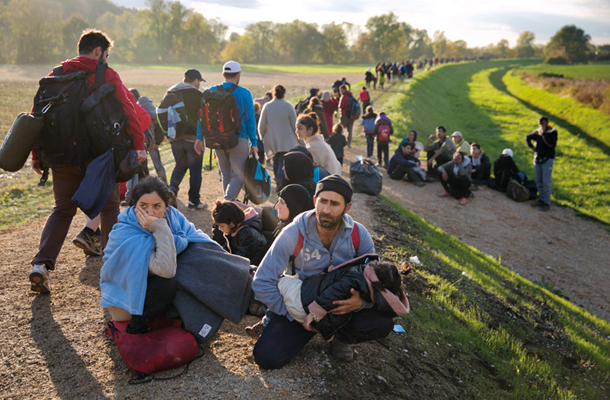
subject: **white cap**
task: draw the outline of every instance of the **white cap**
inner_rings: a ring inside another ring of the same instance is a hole
[[[507,148],[502,151],[503,156],[504,155],[507,155],[512,158],[513,156],[513,151],[511,149]]]
[[[223,68],[223,72],[226,73],[236,73],[241,72],[241,68],[239,63],[235,61],[229,61],[224,64]]]
[[[450,136],[453,137],[458,137],[463,138],[462,134],[460,133],[462,132],[456,131]]]

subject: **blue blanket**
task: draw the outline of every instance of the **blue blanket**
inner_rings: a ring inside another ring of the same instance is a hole
[[[104,250],[103,265],[100,272],[100,281],[101,297],[100,306],[104,308],[119,307],[134,315],[142,315],[146,292],[149,260],[151,253],[155,248],[156,244],[152,233],[144,229],[137,220],[134,207],[129,207],[121,213],[109,236],[109,240]],[[174,238],[177,255],[186,249],[189,243],[197,242],[204,243],[215,243],[204,233],[187,220],[185,216],[173,207],[168,207],[165,216]]]

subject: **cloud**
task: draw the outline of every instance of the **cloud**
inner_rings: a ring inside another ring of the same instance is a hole
[[[566,25],[575,25],[583,30],[593,38],[605,38],[610,37],[610,24],[607,23],[608,19],[603,19],[583,17],[577,17],[566,15],[539,13],[505,12],[501,13],[492,13],[475,15],[471,17],[474,21],[485,24],[499,24],[508,26],[515,32],[519,33],[528,30],[536,33],[536,42],[542,41],[546,42],[562,27]]]
[[[202,5],[202,9],[204,4],[214,4],[221,5],[227,7],[245,9],[258,9],[262,4],[257,0],[206,0],[204,1],[192,1],[191,4],[194,5],[199,4],[197,5]]]

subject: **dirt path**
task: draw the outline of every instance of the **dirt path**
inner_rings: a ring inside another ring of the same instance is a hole
[[[529,202],[517,203],[501,193],[483,186],[465,206],[461,206],[455,199],[437,197],[443,190],[440,183],[430,183],[420,188],[403,181],[392,181],[384,174],[383,194],[457,238],[491,256],[501,259],[502,264],[529,280],[541,282],[541,277],[557,288],[574,303],[605,319],[610,321],[610,277],[608,270],[610,255],[610,231],[600,223],[577,217],[571,208],[553,206],[549,212],[543,213],[529,206]],[[362,149],[348,151],[348,158],[366,154]]]

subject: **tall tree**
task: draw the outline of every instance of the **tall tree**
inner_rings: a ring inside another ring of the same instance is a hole
[[[496,47],[496,55],[501,58],[506,58],[510,57],[511,53],[508,40],[504,39],[501,39],[498,43]]]
[[[63,57],[69,57],[75,55],[78,41],[82,32],[90,26],[90,23],[85,18],[78,14],[73,15],[63,23],[62,31],[63,47],[61,51]]]
[[[246,34],[249,34],[254,42],[254,48],[255,58],[254,62],[266,64],[274,61],[269,58],[274,46],[275,32],[274,28],[275,26],[273,22],[269,21],[262,21],[248,25],[245,30]]]
[[[298,20],[292,22],[279,25],[276,37],[277,58],[283,63],[290,63],[303,64],[315,62],[319,62],[319,50],[323,42],[322,36],[318,29],[317,24],[309,23]]]
[[[432,45],[434,56],[435,57],[443,58],[448,56],[447,52],[448,48],[449,41],[446,37],[444,31],[435,31],[432,41]]]
[[[56,41],[56,34],[57,26],[62,26],[61,11],[61,7],[58,3],[46,0],[13,0],[8,4],[11,11],[11,28],[17,49],[15,59],[16,63],[36,63],[52,61],[58,56],[58,49],[61,42]]]
[[[581,29],[573,25],[566,25],[559,30],[551,39],[545,48],[545,54],[547,59],[555,57],[561,57],[572,63],[578,63],[587,62],[589,53],[589,46],[590,36]]]
[[[168,12],[169,7],[165,0],[146,0],[146,3],[149,9],[142,11],[145,22],[148,29],[146,33],[152,40],[153,44],[152,48],[156,53],[155,60],[163,61],[168,42],[168,28],[170,20],[170,16]]]
[[[342,64],[346,62],[347,58],[347,41],[344,29],[341,25],[338,25],[333,22],[333,23],[322,26],[323,45],[320,50],[321,62],[335,64]]]
[[[368,49],[377,60],[390,61],[396,61],[405,57],[408,50],[406,45],[407,39],[403,24],[398,22],[398,16],[391,12],[380,16],[374,16],[368,19],[366,25],[373,43],[372,47]]]
[[[517,57],[522,58],[529,58],[534,57],[535,51],[533,45],[535,38],[535,34],[530,31],[523,31],[518,37],[516,45]]]

